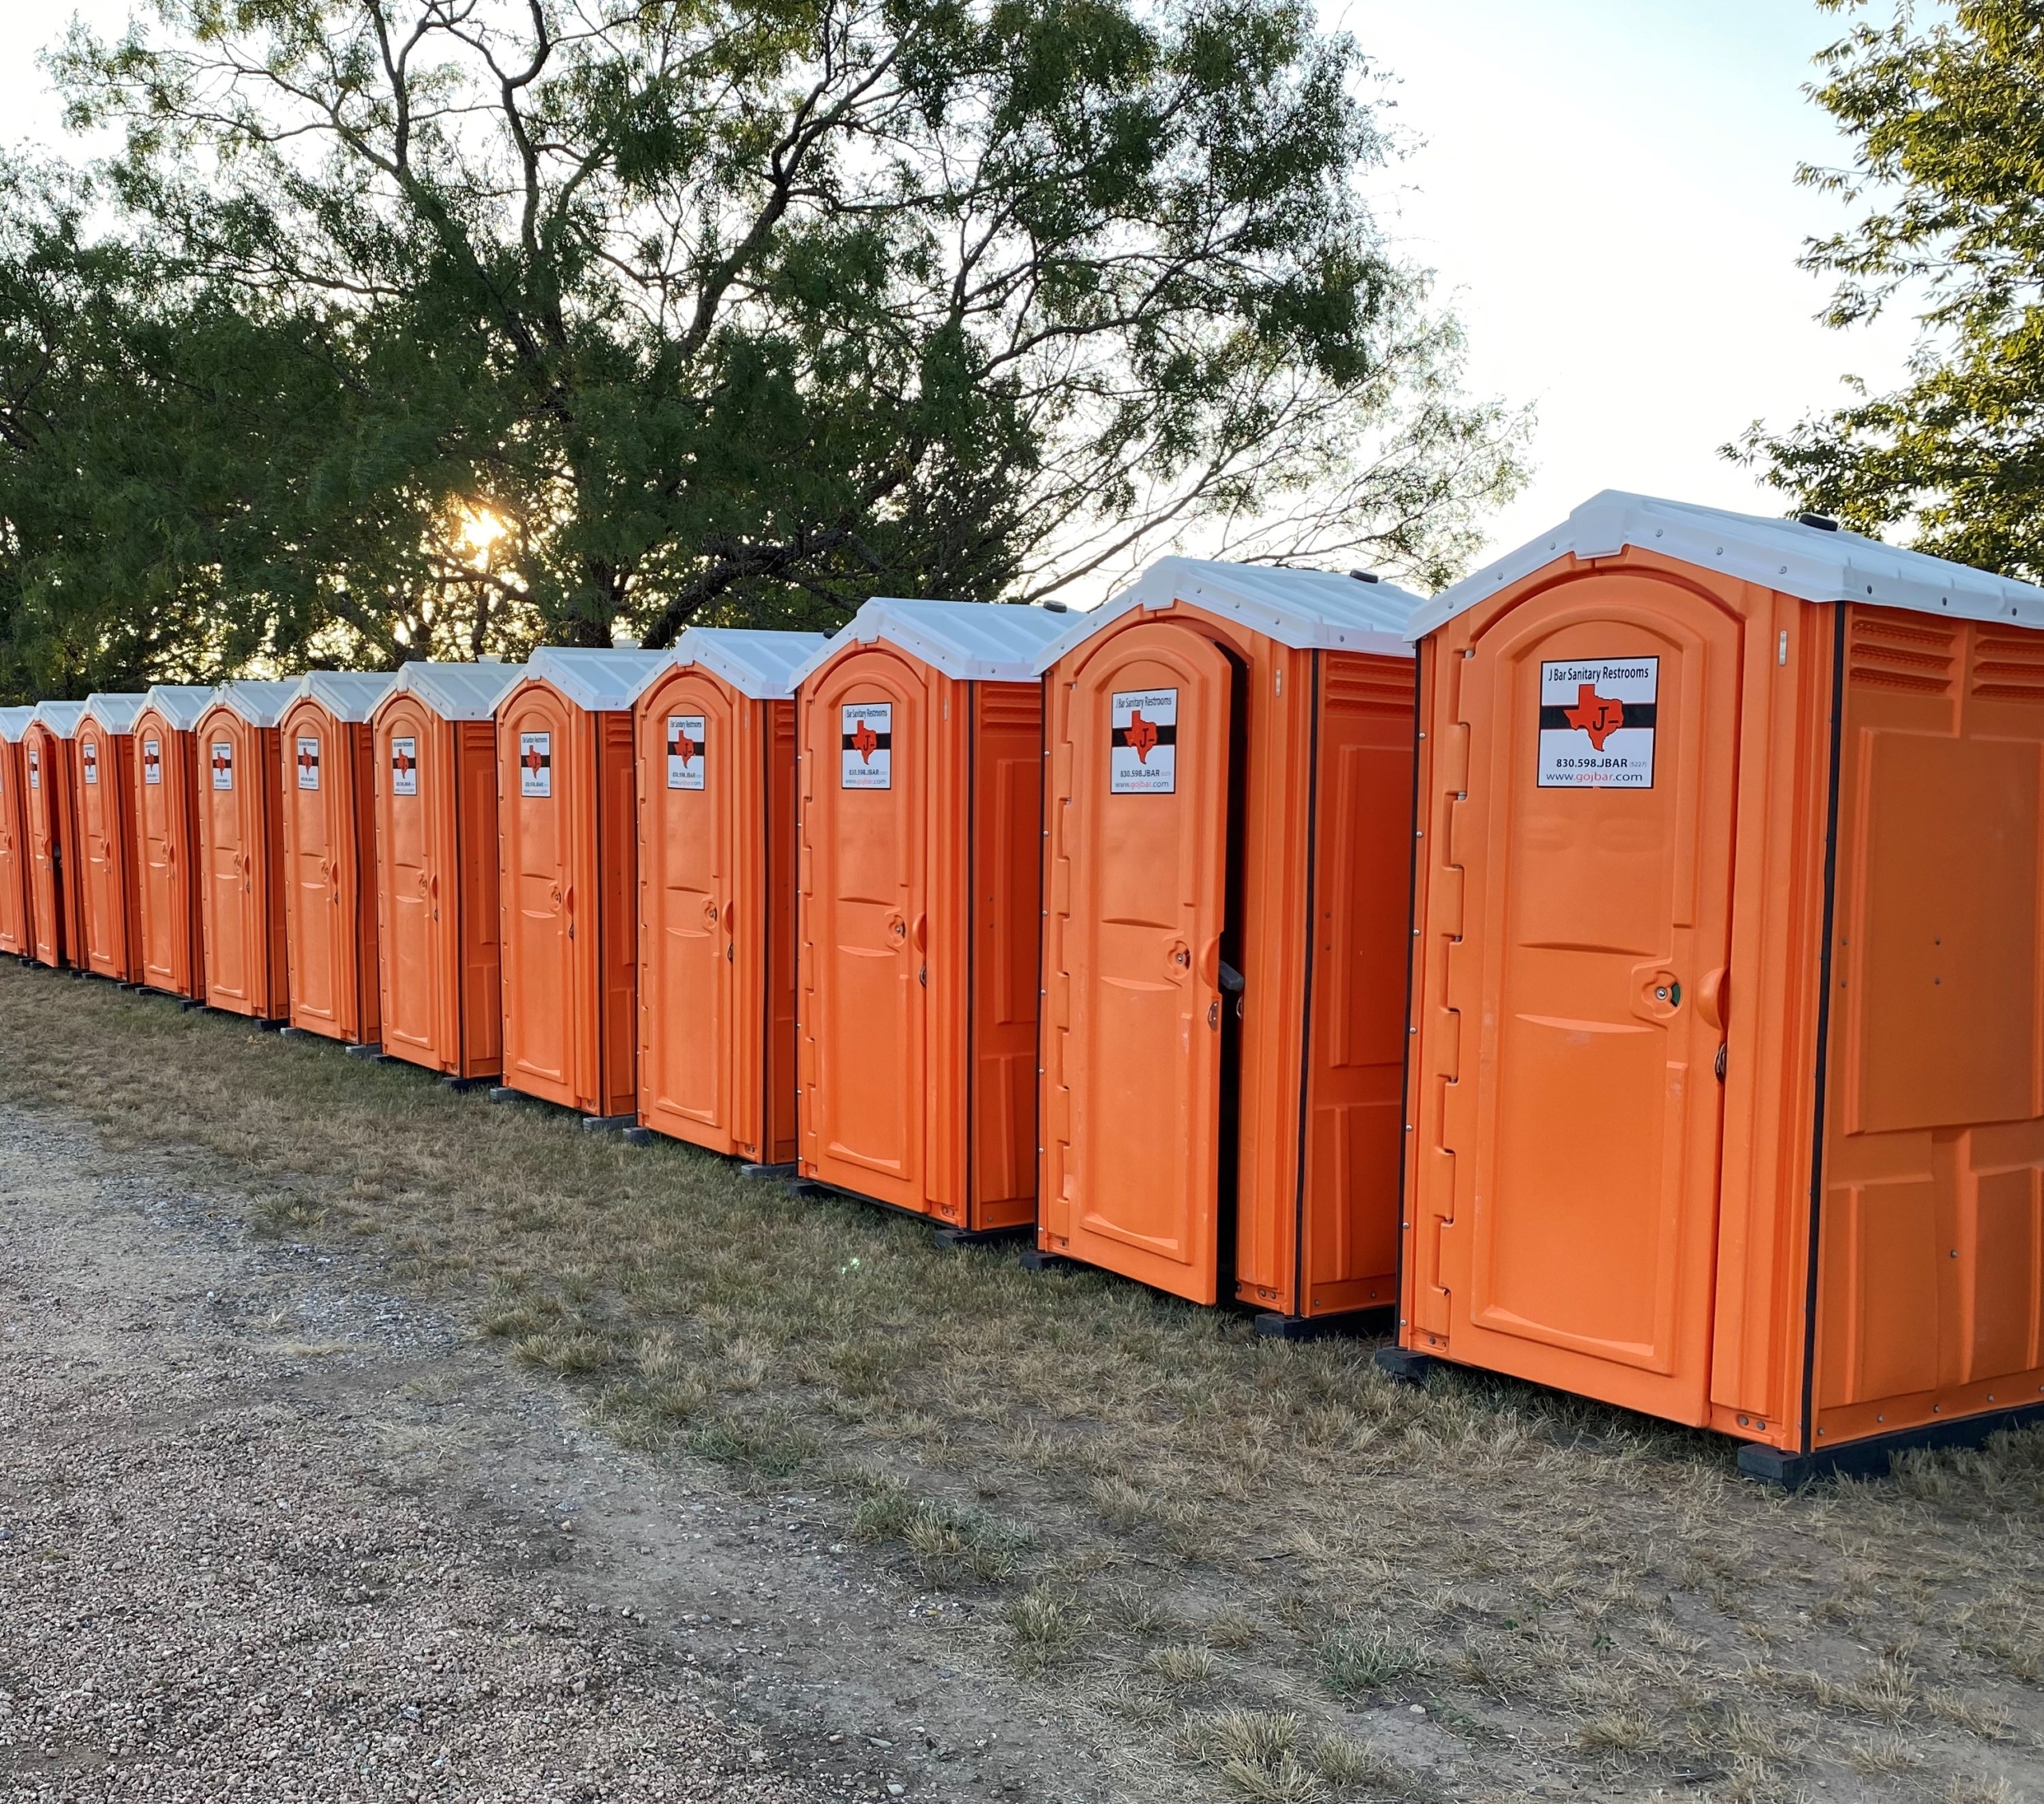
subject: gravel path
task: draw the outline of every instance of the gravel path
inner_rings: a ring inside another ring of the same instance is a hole
[[[875,1587],[794,1498],[747,1501],[701,1478],[639,1470],[563,1419],[558,1397],[461,1341],[446,1319],[375,1288],[368,1261],[347,1251],[248,1240],[234,1205],[181,1188],[174,1173],[100,1157],[90,1137],[42,1118],[0,1110],[0,1793],[25,1799],[761,1800],[1094,1793],[1046,1770],[988,1715],[999,1703],[943,1664],[942,1624],[909,1622],[918,1639],[873,1671],[874,1621],[929,1608]]]

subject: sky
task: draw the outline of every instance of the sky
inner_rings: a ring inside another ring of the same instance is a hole
[[[1370,183],[1383,223],[1403,255],[1438,271],[1440,295],[1466,323],[1472,390],[1535,408],[1535,477],[1525,493],[1490,522],[1490,549],[1508,549],[1545,529],[1600,489],[1625,488],[1705,504],[1778,514],[1782,503],[1717,451],[1757,417],[1778,425],[1837,403],[1848,371],[1880,388],[1901,376],[1911,335],[1906,317],[1840,334],[1816,323],[1828,284],[1795,267],[1804,239],[1838,228],[1850,216],[1835,199],[1794,185],[1798,162],[1839,163],[1844,148],[1824,114],[1801,95],[1813,53],[1840,34],[1839,19],[1796,0],[1320,0],[1325,23],[1352,34],[1385,74],[1386,118],[1408,151]],[[34,58],[73,13],[117,30],[128,0],[0,0],[0,141],[62,141],[58,111]]]
[[[1388,121],[1417,145],[1384,179],[1380,217],[1408,258],[1433,268],[1469,336],[1469,386],[1536,408],[1535,477],[1523,496],[1491,523],[1492,549],[1515,548],[1606,487],[1777,515],[1783,501],[1717,451],[1757,417],[1779,426],[1839,403],[1848,371],[1880,388],[1901,378],[1914,332],[1906,317],[1841,334],[1816,322],[1829,284],[1796,267],[1805,239],[1836,231],[1852,216],[1836,199],[1794,184],[1797,164],[1841,164],[1846,148],[1826,115],[1802,95],[1812,53],[1842,34],[1840,19],[1800,0],[1322,0],[1325,22],[1350,32],[1390,76]]]

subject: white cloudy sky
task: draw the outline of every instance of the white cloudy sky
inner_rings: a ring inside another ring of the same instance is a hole
[[[1725,506],[1780,508],[1715,449],[1757,417],[1781,422],[1834,402],[1847,370],[1883,384],[1899,374],[1909,341],[1906,321],[1841,336],[1814,323],[1824,286],[1794,266],[1802,240],[1840,223],[1836,202],[1792,184],[1798,160],[1836,161],[1840,142],[1801,93],[1812,53],[1839,33],[1837,19],[1797,0],[1321,0],[1329,24],[1351,31],[1392,77],[1392,121],[1415,147],[1381,181],[1383,215],[1407,255],[1435,268],[1469,328],[1472,385],[1538,408],[1537,476],[1528,493],[1493,524],[1493,545],[1509,546],[1539,531],[1599,488],[1624,487]],[[34,57],[75,11],[103,26],[118,26],[128,0],[0,0],[0,139],[58,140],[61,129]]]

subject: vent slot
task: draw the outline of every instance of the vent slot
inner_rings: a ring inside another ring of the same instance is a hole
[[[2028,700],[2044,698],[2044,634],[2032,632],[2014,633],[1975,628],[1969,689],[1972,696],[1979,699]]]
[[[1323,698],[1326,706],[1411,714],[1416,704],[1412,664],[1401,660],[1329,653],[1323,658]]]
[[[1856,685],[1919,694],[1949,695],[1954,672],[1955,634],[1951,627],[1914,621],[1891,614],[1872,615],[1855,611],[1849,655],[1849,681]]]
[[[1028,684],[983,682],[978,686],[978,714],[982,727],[1040,729],[1042,718],[1041,688]]]

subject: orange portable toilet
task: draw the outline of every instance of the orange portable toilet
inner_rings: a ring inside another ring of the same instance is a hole
[[[1496,1371],[1740,1438],[1743,1471],[1792,1485],[1824,1470],[1881,1470],[1895,1447],[1973,1439],[2044,1409],[2044,591],[1837,530],[1817,517],[1764,520],[1610,492],[1418,611],[1421,730],[1404,1271],[1397,1369],[1437,1357]]]
[[[1043,726],[1036,655],[1069,624],[1068,615],[1022,606],[873,599],[797,674],[799,794],[798,1172],[814,1184],[940,1219],[951,1239],[1026,1229],[1036,1220],[1036,1089]]]
[[[1226,1296],[1258,1308],[1260,1332],[1296,1336],[1393,1304],[1396,1287],[1412,805],[1413,663],[1403,627],[1416,597],[1373,578],[1166,557],[1091,615],[1075,615],[1044,655],[1048,716],[1040,1251],[1107,1268],[1202,1304]]]
[[[795,1157],[794,710],[792,672],[826,644],[819,634],[696,627],[683,633],[666,669],[636,702],[639,845],[639,1119],[645,1127],[760,1165],[792,1166]]]
[[[145,698],[141,694],[98,692],[88,696],[75,737],[81,936],[79,964],[97,975],[128,984],[138,981],[141,972],[141,929],[133,811],[133,723]]]
[[[203,921],[204,868],[199,840],[199,765],[195,729],[216,692],[209,686],[157,684],[148,690],[135,720],[133,806],[141,955],[140,983],[194,1002],[205,996]]]
[[[20,743],[35,714],[32,705],[0,708],[0,952],[28,959],[34,955],[29,884],[30,864],[25,807],[26,762]]]
[[[499,1075],[502,1070],[496,704],[525,675],[523,666],[412,661],[400,667],[394,690],[373,714],[382,1046],[385,1054],[426,1066],[458,1087]]]
[[[282,809],[281,718],[296,693],[296,682],[240,680],[221,685],[199,722],[195,739],[200,762],[198,790],[206,1002],[215,1008],[271,1023],[281,1022],[288,1010]]]
[[[30,877],[32,955],[38,962],[55,968],[80,966],[82,930],[73,740],[85,705],[80,702],[51,701],[38,704],[22,741],[26,785],[24,801],[30,855]]]
[[[504,1098],[522,1094],[577,1110],[601,1126],[636,1122],[637,889],[633,706],[641,690],[667,666],[665,655],[632,650],[543,648],[535,652],[522,680],[497,706],[501,908],[503,923]]]
[[[287,764],[281,789],[290,1020],[293,1030],[338,1039],[365,1052],[378,1050],[380,983],[375,856],[374,777],[370,719],[395,683],[389,673],[313,671],[302,676],[281,722],[282,750]]]

